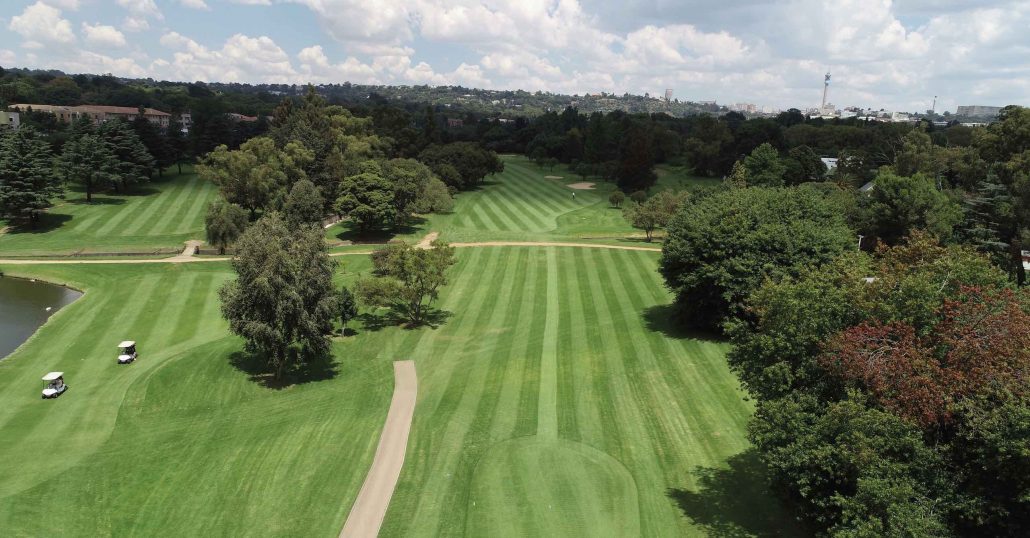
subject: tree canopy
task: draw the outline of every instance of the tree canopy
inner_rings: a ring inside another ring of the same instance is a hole
[[[693,326],[717,329],[725,317],[744,315],[743,301],[768,278],[776,279],[796,275],[806,267],[826,263],[855,243],[843,217],[832,203],[814,190],[799,188],[791,189],[748,188],[723,191],[687,204],[672,220],[663,247],[660,270],[667,284],[676,293],[676,302]]]
[[[328,360],[330,345],[328,336],[332,331],[332,322],[338,314],[332,276],[336,263],[328,254],[321,228],[316,226],[303,226],[291,229],[278,213],[272,212],[252,224],[236,243],[236,254],[231,263],[238,278],[225,284],[220,291],[222,314],[229,322],[230,330],[244,339],[247,351],[258,355],[266,361],[278,380],[289,369],[313,361]]]

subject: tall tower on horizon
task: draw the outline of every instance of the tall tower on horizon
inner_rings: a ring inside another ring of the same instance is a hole
[[[830,84],[831,76],[829,69],[828,69],[824,79],[824,88],[822,98],[821,109],[825,109],[827,102],[828,93],[828,89]]]

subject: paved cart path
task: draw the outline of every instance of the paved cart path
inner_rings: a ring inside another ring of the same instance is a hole
[[[373,538],[377,536],[388,508],[404,462],[405,453],[417,397],[417,379],[414,361],[394,361],[395,384],[393,398],[372,464],[340,534],[340,538]]]

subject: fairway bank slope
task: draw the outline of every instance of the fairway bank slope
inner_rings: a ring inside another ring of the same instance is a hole
[[[87,293],[53,317],[32,340],[0,363],[0,465],[0,528],[5,536],[41,536],[53,533],[56,525],[61,536],[257,536],[336,535],[364,479],[388,408],[391,386],[390,361],[357,361],[336,349],[335,375],[324,373],[284,389],[268,388],[250,377],[257,367],[240,353],[241,341],[229,336],[218,312],[217,288],[231,275],[226,264],[169,264],[154,266],[44,266],[19,268],[19,274],[75,285]],[[70,389],[57,400],[40,400],[41,376],[50,370],[63,370]],[[136,339],[141,358],[127,367],[116,365],[117,343],[126,338]]]

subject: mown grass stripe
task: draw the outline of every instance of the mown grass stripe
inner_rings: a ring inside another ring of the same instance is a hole
[[[148,235],[167,235],[175,233],[175,230],[186,221],[186,217],[198,203],[199,185],[203,184],[197,178],[193,178],[192,184],[186,193],[186,196],[179,200],[178,204],[172,208],[170,212],[174,215],[165,222],[163,226],[155,228],[149,231]]]
[[[513,230],[522,231],[540,231],[548,229],[548,218],[544,215],[539,214],[534,208],[521,197],[507,195],[505,186],[494,187],[498,190],[489,199],[489,203],[499,208],[513,220],[518,222]]]
[[[184,183],[177,184],[164,194],[151,210],[152,214],[145,218],[137,218],[135,222],[124,229],[122,235],[132,236],[137,235],[160,235],[179,211],[199,180],[197,176],[193,176]]]
[[[511,172],[510,181],[504,183],[513,189],[514,192],[517,188],[517,195],[521,198],[529,198],[549,213],[553,215],[565,213],[572,209],[572,205],[561,198],[566,195],[571,198],[572,191],[568,189],[560,190],[555,190],[553,185],[546,183],[552,181],[536,177],[532,177],[523,171],[516,171]]]
[[[500,231],[509,229],[511,223],[503,221],[499,216],[489,214],[483,203],[478,200],[469,206],[469,208],[473,214],[481,221],[483,225],[482,229],[489,231]]]
[[[538,405],[538,435],[549,439],[558,437],[557,411],[557,354],[559,318],[560,314],[558,299],[559,290],[558,285],[558,268],[557,255],[554,248],[546,248],[546,313],[542,346],[540,384],[540,401]]]
[[[516,213],[509,207],[505,204],[496,200],[493,196],[482,196],[479,201],[479,207],[489,214],[493,215],[504,226],[498,230],[523,230],[531,227],[531,225],[523,216]]]
[[[207,209],[214,197],[214,188],[212,184],[201,180],[199,190],[195,195],[190,205],[189,210],[179,224],[172,231],[175,233],[188,233],[203,229],[203,221],[201,215],[205,213]]]
[[[522,167],[515,170],[513,174],[529,192],[533,192],[556,213],[564,213],[576,209],[577,205],[572,200],[572,190],[556,180],[545,179]]]

